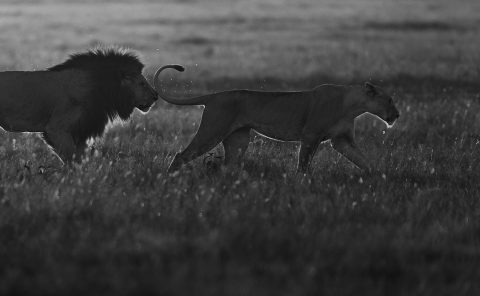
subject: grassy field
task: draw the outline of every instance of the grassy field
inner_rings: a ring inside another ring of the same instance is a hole
[[[295,175],[297,144],[277,143],[257,137],[249,147],[243,169],[212,168],[212,157],[196,159],[192,168],[170,177],[165,171],[174,154],[188,143],[198,126],[202,110],[196,107],[176,108],[161,102],[146,116],[136,112],[130,122],[111,126],[104,138],[96,141],[98,152],[77,168],[65,169],[35,134],[0,134],[0,295],[445,295],[478,295],[480,291],[480,62],[480,2],[435,0],[407,1],[383,0],[344,0],[148,1],[138,2],[44,1],[1,1],[0,6],[0,70],[39,70],[64,60],[69,54],[100,44],[117,44],[137,50],[147,65],[145,72],[150,79],[155,68],[166,63],[183,63],[187,71],[164,80],[170,94],[194,95],[232,88],[275,90],[306,89],[326,82],[358,84],[370,79],[394,93],[401,116],[392,130],[368,115],[357,120],[357,137],[360,145],[383,176],[366,176],[329,147],[316,155],[311,176]],[[221,147],[212,151],[214,157],[224,154]]]

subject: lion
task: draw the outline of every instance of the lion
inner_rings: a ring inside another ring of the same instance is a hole
[[[371,172],[373,167],[355,143],[354,129],[355,118],[365,113],[370,113],[387,123],[387,127],[391,127],[399,117],[399,113],[391,97],[383,89],[368,82],[361,86],[351,86],[327,84],[320,85],[310,90],[285,92],[272,92],[248,90],[230,90],[187,99],[178,99],[169,97],[161,90],[158,80],[159,74],[165,69],[172,68],[178,71],[185,70],[181,65],[167,65],[158,69],[154,76],[154,86],[160,97],[169,103],[177,105],[204,105],[205,107],[199,128],[189,145],[181,152],[176,154],[168,171],[176,171],[184,164],[209,151],[222,141],[224,147],[226,164],[238,161],[244,154],[250,142],[250,130],[268,138],[280,141],[300,142],[300,148],[297,167],[297,172],[305,173],[320,143],[329,140],[333,148],[362,170]]]
[[[0,127],[9,132],[31,132],[40,133],[44,140],[64,163],[73,161],[80,162],[85,151],[88,139],[97,137],[102,135],[108,122],[118,117],[122,120],[128,119],[135,108],[146,113],[158,98],[157,92],[151,87],[142,74],[143,65],[135,54],[124,49],[107,47],[94,49],[72,55],[62,63],[41,71],[10,71],[0,72]]]

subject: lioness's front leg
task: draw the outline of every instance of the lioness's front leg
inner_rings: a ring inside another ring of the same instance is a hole
[[[317,137],[314,137],[310,138],[304,138],[301,142],[300,150],[298,159],[297,172],[304,173],[306,172],[315,153],[320,142],[320,139]]]
[[[372,170],[370,163],[361,151],[356,145],[351,135],[341,135],[331,139],[332,147],[352,162],[358,167],[364,171],[371,172]]]

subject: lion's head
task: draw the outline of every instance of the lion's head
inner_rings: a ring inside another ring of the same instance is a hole
[[[399,116],[399,112],[394,103],[392,97],[383,90],[383,89],[368,82],[366,82],[364,86],[364,93],[366,96],[366,104],[368,112],[378,116],[383,120],[389,125],[393,125],[396,120]]]
[[[143,65],[135,54],[129,51],[118,48],[97,48],[86,52],[71,55],[69,59],[63,63],[47,69],[51,71],[59,71],[71,69],[83,70],[90,74],[92,86],[90,102],[95,102],[95,108],[103,108],[111,119],[118,116],[123,119],[127,119],[136,107],[145,113],[149,109],[158,98],[156,91],[151,87],[142,74]]]
[[[121,85],[123,89],[126,93],[130,93],[130,95],[126,95],[127,99],[130,97],[134,106],[138,109],[143,112],[147,112],[158,98],[157,92],[152,88],[143,75],[136,75],[130,76],[124,76],[121,81]]]
[[[147,112],[153,104],[158,98],[157,92],[153,89],[142,74],[144,66],[135,53],[119,48],[113,48],[110,47],[93,49],[83,53],[72,54],[69,59],[62,63],[47,69],[51,71],[80,70],[86,72],[90,82],[90,88],[83,100],[85,109],[82,121],[78,126],[78,137],[80,140],[101,135],[108,121],[118,117],[124,120],[128,119],[135,108],[137,108],[143,112]]]

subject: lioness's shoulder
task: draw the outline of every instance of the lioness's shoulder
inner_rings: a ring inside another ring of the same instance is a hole
[[[322,84],[317,86],[312,90],[327,90],[325,91],[332,90],[344,90],[349,87],[345,85],[331,84]]]
[[[313,90],[313,92],[317,95],[323,95],[321,96],[330,95],[336,95],[334,96],[342,95],[348,92],[349,88],[349,87],[344,85],[330,84],[321,84],[323,85],[316,86]]]

